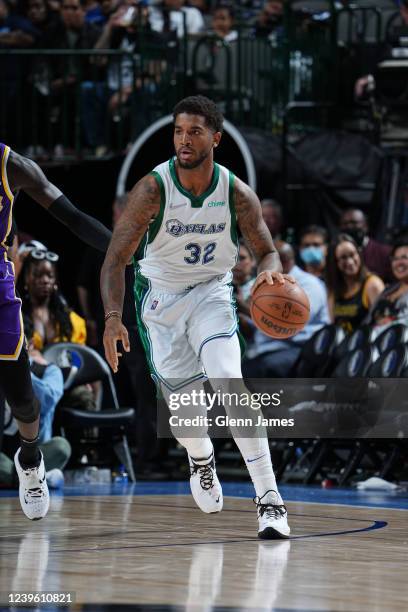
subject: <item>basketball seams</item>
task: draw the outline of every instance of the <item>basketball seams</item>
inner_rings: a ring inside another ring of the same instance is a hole
[[[302,320],[302,322],[297,322],[289,321],[286,319],[281,319],[275,315],[272,315],[263,310],[256,303],[252,306],[256,306],[260,311],[261,312],[271,320],[275,320],[286,324],[286,326],[290,326],[294,327],[301,326],[301,328],[303,328],[305,324]]]
[[[261,296],[260,296],[251,303],[256,304],[257,300],[259,300],[265,297],[272,298],[275,300],[277,299],[281,299],[287,301],[285,302],[290,302],[299,306],[306,309],[309,313],[310,315],[310,308],[309,308],[304,304],[302,302],[298,302],[298,301],[291,298],[286,298],[282,296],[275,296],[271,294],[270,296],[269,296],[265,294]]]

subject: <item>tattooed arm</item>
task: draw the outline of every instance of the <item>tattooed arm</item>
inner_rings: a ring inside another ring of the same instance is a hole
[[[261,283],[266,282],[272,285],[274,280],[282,284],[285,279],[293,282],[292,278],[282,274],[282,267],[278,252],[275,247],[270,233],[263,219],[261,207],[259,200],[257,196],[250,187],[237,178],[235,178],[234,190],[235,206],[237,217],[237,221],[242,234],[248,246],[251,250],[257,262],[258,274],[257,278],[252,288],[252,293]]]
[[[125,267],[135,252],[151,221],[160,211],[160,189],[154,177],[149,175],[141,179],[129,194],[126,208],[115,227],[112,238],[101,272],[101,293],[105,311],[105,315],[111,312],[115,313],[105,322],[104,343],[106,359],[115,373],[118,368],[117,340],[121,341],[126,352],[130,349],[127,331],[121,322],[121,318],[125,288]]]

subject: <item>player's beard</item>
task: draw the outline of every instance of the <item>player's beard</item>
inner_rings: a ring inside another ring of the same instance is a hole
[[[187,170],[192,170],[200,166],[210,154],[212,149],[210,149],[210,150],[206,152],[202,152],[200,156],[195,160],[190,162],[182,162],[180,159],[178,154],[177,153],[177,158],[179,166],[184,169]]]

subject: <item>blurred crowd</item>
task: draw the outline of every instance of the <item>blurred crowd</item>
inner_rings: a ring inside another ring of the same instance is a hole
[[[169,79],[168,73],[176,66],[180,41],[187,36],[190,41],[209,34],[230,43],[237,40],[236,13],[252,25],[252,35],[264,37],[282,28],[283,0],[258,1],[237,3],[200,0],[165,0],[161,1],[127,0],[0,0],[0,49],[45,50],[49,54],[34,54],[23,59],[15,57],[0,57],[0,88],[3,108],[8,118],[18,117],[17,108],[22,95],[28,100],[38,118],[39,125],[53,126],[54,156],[62,156],[61,146],[73,149],[76,117],[80,117],[81,133],[80,138],[84,148],[99,157],[105,154],[111,144],[107,126],[122,119],[123,108],[129,112],[132,103],[137,107],[141,125],[143,125],[143,110],[163,96]],[[39,128],[35,151],[27,150],[26,154],[40,157],[45,154],[45,131]],[[4,137],[10,142],[14,141],[13,121],[8,120],[3,128],[10,132]],[[95,51],[94,55],[77,55],[82,50]],[[73,52],[70,54],[51,54],[54,50]],[[136,125],[135,130],[140,129],[135,113],[131,113]],[[116,51],[124,52],[121,56],[103,54]],[[26,132],[32,133],[32,126],[27,126]]]

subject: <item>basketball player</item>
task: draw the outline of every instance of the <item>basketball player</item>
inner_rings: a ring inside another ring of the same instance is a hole
[[[258,262],[258,275],[253,288],[263,283],[283,283],[285,278],[292,279],[281,274],[281,264],[270,234],[263,220],[259,200],[253,191],[224,167],[213,162],[213,151],[220,143],[223,126],[223,117],[213,102],[203,96],[193,96],[180,101],[174,109],[174,143],[176,155],[139,181],[130,193],[127,206],[114,231],[101,274],[101,291],[105,309],[104,345],[106,358],[115,373],[118,367],[117,341],[121,341],[125,351],[129,351],[128,333],[121,321],[126,264],[137,249],[135,294],[139,328],[153,376],[166,398],[171,391],[191,389],[206,376],[211,380],[223,380],[228,393],[228,379],[242,379],[240,349],[235,311],[232,301],[231,269],[236,263],[238,243],[237,224]],[[232,432],[255,485],[259,525],[258,535],[262,538],[287,538],[290,532],[286,509],[279,494],[272,466],[267,437],[238,437]],[[201,510],[208,513],[221,511],[223,503],[222,491],[215,469],[213,447],[206,428],[200,428],[200,434],[190,438],[181,437],[178,441],[187,449],[191,474],[190,483],[193,496]],[[205,415],[206,405],[198,409]]]
[[[16,296],[15,287],[14,266],[7,258],[7,245],[12,223],[12,210],[16,192],[21,189],[63,223],[75,234],[85,242],[101,250],[107,250],[111,233],[101,223],[74,207],[67,197],[54,185],[49,182],[42,171],[36,163],[11,151],[9,147],[0,142],[1,177],[0,187],[0,385],[13,414],[18,423],[21,445],[15,456],[15,464],[20,483],[19,490],[20,502],[24,513],[31,520],[41,519],[46,515],[49,505],[49,497],[42,454],[38,448],[39,414],[39,405],[32,388],[28,356],[24,341],[24,333],[21,312],[21,300]]]

